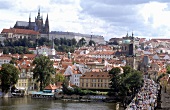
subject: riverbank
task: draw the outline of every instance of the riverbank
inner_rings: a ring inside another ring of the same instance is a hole
[[[86,95],[82,96],[78,95],[61,95],[55,94],[54,99],[56,100],[71,101],[86,102],[92,102],[93,101],[98,102],[96,101],[105,102],[117,102],[109,97],[110,96],[104,95]]]

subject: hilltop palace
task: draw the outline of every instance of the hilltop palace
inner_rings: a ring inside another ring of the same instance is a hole
[[[39,8],[37,17],[35,17],[35,21],[33,23],[31,20],[31,14],[30,14],[28,23],[27,21],[16,21],[16,22],[13,28],[18,29],[24,29],[33,30],[40,33],[40,37],[46,37],[50,39],[50,41],[53,37],[54,39],[56,38],[60,39],[61,38],[71,39],[75,38],[77,42],[78,41],[82,38],[84,38],[88,43],[91,39],[92,40],[99,44],[105,44],[105,41],[103,36],[97,35],[93,35],[85,34],[70,32],[53,31],[50,32],[49,22],[48,15],[48,13],[44,24],[43,19],[43,17],[41,15],[40,10]]]

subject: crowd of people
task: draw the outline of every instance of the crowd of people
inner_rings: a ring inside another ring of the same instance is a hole
[[[153,79],[149,79],[145,78],[144,80],[144,84],[140,91],[137,94],[130,104],[127,106],[126,110],[154,110],[154,109],[157,105],[157,101],[158,91],[159,85],[152,80]]]

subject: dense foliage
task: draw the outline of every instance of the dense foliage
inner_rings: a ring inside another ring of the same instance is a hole
[[[40,81],[40,91],[41,91],[43,90],[45,86],[49,85],[52,81],[51,82],[52,78],[52,74],[55,74],[56,71],[53,66],[53,61],[51,61],[48,57],[44,56],[40,56],[36,58],[35,58],[33,62],[33,65],[35,65],[35,68],[33,70],[34,75],[33,73],[33,79],[37,79],[38,84]]]
[[[63,94],[70,95],[74,95],[72,94],[79,95],[96,95],[97,93],[93,91],[89,90],[83,90],[80,88],[76,86],[72,87],[69,87],[69,78],[67,77],[66,76],[63,82],[62,87]]]
[[[63,74],[61,73],[57,73],[53,79],[52,80],[53,83],[62,82],[64,82],[65,78]]]
[[[39,46],[44,46],[42,45],[51,46],[52,48],[53,41],[48,39],[49,38],[42,37],[40,38],[35,40],[27,39],[27,38],[15,40],[7,40],[9,39],[4,40],[4,45],[0,45],[0,46],[3,50],[4,54],[8,54],[9,53],[13,54],[17,53],[21,54],[25,53],[23,54],[32,53],[30,52],[29,52],[28,48],[34,48],[38,45]],[[86,44],[86,40],[83,38],[82,38],[77,42],[75,38],[71,39],[61,38],[59,39],[55,38],[54,40],[55,48],[57,51],[66,52],[75,52],[73,51],[77,48],[75,47],[80,47],[85,45]],[[95,45],[95,42],[93,41],[89,41],[89,45]]]
[[[116,67],[111,69],[109,72],[109,73],[111,76],[110,91],[109,90],[108,95],[113,96],[119,98],[117,99],[124,103],[126,100],[127,102],[127,97],[132,97],[130,98],[134,97],[134,96],[142,86],[143,84],[143,77],[141,72],[133,69],[131,67],[127,66],[123,67],[123,71],[122,75],[120,72],[121,72],[120,68]]]
[[[1,84],[2,92],[8,92],[10,88],[11,87],[15,85],[13,84],[16,84],[18,80],[20,72],[19,71],[14,65],[10,64],[3,64],[1,69],[0,72]]]

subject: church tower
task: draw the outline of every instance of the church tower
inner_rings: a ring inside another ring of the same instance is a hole
[[[124,57],[125,55],[126,61],[126,65],[130,66],[134,69],[137,69],[136,61],[135,46],[135,39],[132,31],[132,36],[129,36],[127,32],[127,34],[125,38],[124,36],[123,39],[121,46],[121,53]]]
[[[43,19],[40,15],[40,9],[39,7],[37,18],[36,16],[35,21],[37,26],[37,30],[41,33],[43,32]]]
[[[48,15],[47,13],[47,17],[45,23],[45,33],[48,34],[49,34],[49,24]]]

